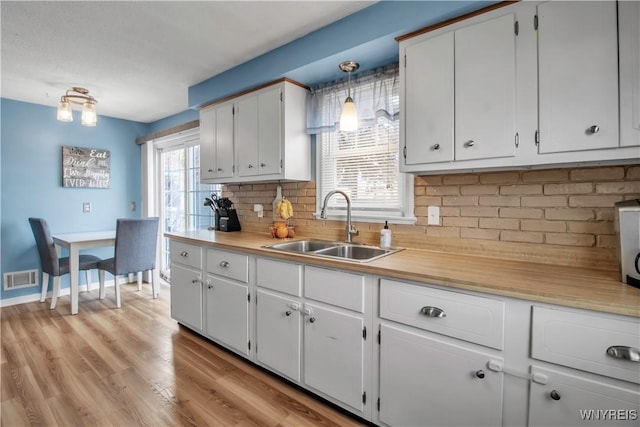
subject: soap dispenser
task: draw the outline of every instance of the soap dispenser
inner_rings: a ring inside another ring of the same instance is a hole
[[[391,230],[390,230],[388,225],[388,221],[385,221],[385,224],[383,229],[381,230],[380,235],[380,247],[383,248],[390,248],[392,239]]]

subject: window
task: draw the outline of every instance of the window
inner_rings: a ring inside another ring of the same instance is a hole
[[[359,127],[357,132],[339,132],[337,124],[347,88],[344,83],[331,84],[316,90],[310,98],[308,129],[311,133],[316,133],[317,191],[317,212],[319,212],[327,192],[337,189],[344,191],[351,198],[353,219],[359,220],[388,221],[398,223],[415,223],[413,211],[413,176],[399,173],[399,123],[398,118],[399,102],[397,66],[392,66],[357,78],[352,85],[352,93],[359,115]],[[343,197],[335,196],[328,201],[327,212],[329,218],[341,219],[346,215],[346,202]]]
[[[158,174],[158,186],[161,196],[158,201],[162,228],[161,233],[175,231],[183,231],[191,229],[205,229],[212,225],[213,217],[211,209],[203,204],[205,197],[210,197],[212,193],[221,194],[221,185],[205,184],[200,183],[200,156],[199,135],[197,131],[171,137],[156,142],[155,146],[159,161]],[[169,239],[163,236],[161,252],[161,277],[168,279],[170,275],[170,254]]]

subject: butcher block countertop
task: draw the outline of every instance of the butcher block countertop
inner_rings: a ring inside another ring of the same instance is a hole
[[[288,253],[262,247],[278,242],[265,233],[235,232],[228,233],[203,230],[164,233],[169,238],[189,243],[245,252],[290,261],[294,261],[352,271],[384,276],[473,291],[608,313],[640,317],[640,290],[620,282],[617,272],[543,264],[467,255],[453,254],[431,250],[407,249],[370,262],[362,263],[324,258],[302,254]],[[294,240],[304,239],[297,236]]]

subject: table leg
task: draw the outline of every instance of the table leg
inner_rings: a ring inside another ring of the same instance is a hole
[[[78,314],[78,297],[79,261],[79,250],[76,246],[72,244],[69,249],[70,288],[71,314]]]

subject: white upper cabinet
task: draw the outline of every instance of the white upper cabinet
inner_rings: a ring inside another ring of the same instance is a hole
[[[514,137],[515,133],[516,67],[515,48],[514,15],[510,14],[455,31],[455,160],[476,159],[513,156],[515,152]]]
[[[280,169],[282,132],[281,125],[282,121],[281,114],[281,93],[280,86],[261,93],[256,96],[247,97],[241,100],[236,104],[235,117],[235,130],[238,149],[236,153],[237,157],[238,173],[240,177],[278,174]]]
[[[310,139],[306,132],[306,89],[288,81],[281,81],[242,95],[233,100],[203,108],[200,114],[201,150],[203,154],[201,162],[202,181],[208,183],[234,183],[283,180],[302,181],[310,179]]]
[[[620,130],[621,146],[640,146],[640,1],[623,1],[618,4],[619,40],[620,88]]]
[[[225,103],[214,107],[201,110],[200,115],[200,133],[201,180],[224,179],[229,178],[233,176],[233,103]]]
[[[556,1],[540,4],[538,9],[539,131],[539,153],[546,153],[619,147],[618,121],[618,82],[617,15],[616,2],[574,2]]]
[[[405,165],[413,165],[454,160],[454,40],[453,33],[447,33],[406,47],[404,53],[408,64],[403,70],[404,79],[403,102],[403,124],[405,147]]]
[[[401,171],[415,173],[457,172],[484,169],[513,169],[636,161],[640,158],[640,6],[637,1],[550,1],[546,2],[518,2],[504,6],[495,5],[488,11],[400,39],[400,56],[405,65],[400,69],[401,96]]]
[[[514,16],[510,14],[432,37],[421,38],[408,43],[404,48],[405,66],[402,71],[404,162],[403,169],[410,171],[423,164],[485,158],[508,157],[514,155],[515,113],[515,95],[516,89]]]

